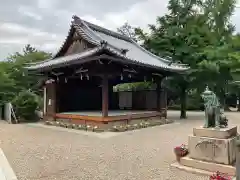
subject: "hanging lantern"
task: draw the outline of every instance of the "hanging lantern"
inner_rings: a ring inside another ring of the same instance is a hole
[[[65,78],[65,83],[67,83],[67,78]]]
[[[80,74],[80,78],[82,81],[83,77],[82,74]]]
[[[87,76],[87,80],[89,80],[89,75],[87,73],[86,78]]]

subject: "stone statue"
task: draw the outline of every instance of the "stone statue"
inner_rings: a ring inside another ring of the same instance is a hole
[[[227,127],[228,125],[228,120],[224,113],[223,109],[221,109],[220,112],[220,123],[219,121],[220,127]]]
[[[215,127],[220,128],[220,119],[221,115],[220,110],[220,104],[218,99],[215,93],[209,90],[208,85],[205,90],[201,95],[202,98],[204,102],[205,110],[205,121],[204,128]]]

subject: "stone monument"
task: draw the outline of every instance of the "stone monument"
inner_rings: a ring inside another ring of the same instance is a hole
[[[205,110],[205,124],[201,127],[193,128],[193,135],[190,135],[188,139],[188,148],[189,152],[188,156],[181,158],[179,163],[172,164],[172,166],[189,171],[202,173],[205,174],[210,174],[214,172],[218,171],[222,173],[226,173],[232,176],[235,175],[236,168],[234,166],[236,159],[236,154],[235,150],[237,134],[237,127],[228,127],[228,121],[224,114],[223,110],[222,110],[218,99],[215,93],[211,91],[207,86],[205,90],[201,96],[204,102]]]

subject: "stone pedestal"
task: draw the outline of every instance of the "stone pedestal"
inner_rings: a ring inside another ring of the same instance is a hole
[[[236,143],[236,176],[235,180],[240,180],[240,136],[238,136]]]
[[[235,147],[235,143],[237,132],[237,127],[232,127],[230,128],[215,129],[213,128],[194,128],[193,131],[194,136],[189,136],[188,146],[189,148],[189,157],[195,159],[203,160],[211,162],[219,163],[229,165],[234,163],[236,159]]]
[[[193,129],[193,135],[189,135],[188,145],[189,153],[188,157],[181,158],[180,163],[172,165],[181,169],[187,168],[188,170],[191,169],[194,171],[198,171],[198,170],[202,171],[213,172],[220,171],[218,172],[226,173],[233,176],[236,170],[234,166],[233,166],[236,160],[236,151],[235,151],[237,131],[237,127],[222,128],[220,129],[214,128],[201,128],[203,127]]]

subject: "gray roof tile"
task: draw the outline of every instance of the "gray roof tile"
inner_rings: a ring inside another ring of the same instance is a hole
[[[26,67],[26,69],[33,70],[40,69],[57,65],[60,66],[62,66],[69,63],[69,62],[73,63],[71,62],[77,61],[84,58],[88,57],[95,54],[96,53],[100,50],[102,49],[98,47],[95,48],[86,50],[86,51],[79,53],[66,56],[58,57],[60,58],[51,59],[36,63],[28,64],[30,65]]]
[[[184,71],[188,69],[188,67],[184,65],[173,63],[170,61],[159,57],[146,50],[130,38],[128,37],[93,24],[85,21],[76,16],[73,16],[73,20],[71,28],[74,27],[81,36],[82,38],[91,43],[95,45],[100,48],[96,48],[84,52],[72,55],[65,56],[30,65],[27,69],[35,69],[42,68],[50,66],[67,64],[68,62],[77,60],[93,54],[101,48],[101,42],[106,42],[107,46],[107,50],[108,50],[125,59],[128,61],[130,61],[144,65],[152,66],[156,68],[164,69],[168,71]],[[127,50],[126,54],[123,54],[122,52],[123,48]]]

